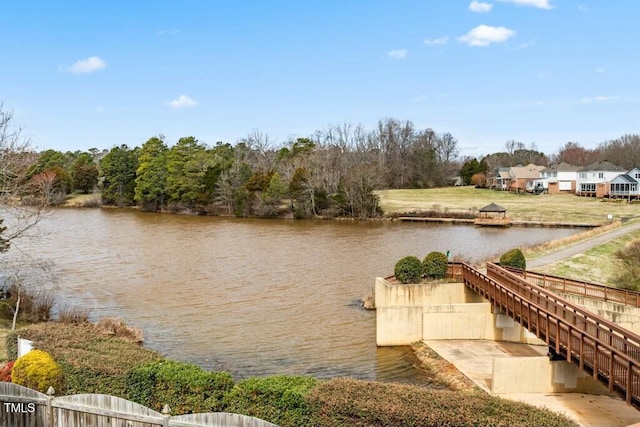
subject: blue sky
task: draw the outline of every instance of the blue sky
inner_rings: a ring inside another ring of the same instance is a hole
[[[177,0],[131,1],[20,1],[3,2],[0,24],[0,37],[4,40],[0,68],[0,99],[38,149],[81,150],[125,144],[136,146],[161,132],[172,145],[179,137],[191,135],[210,145],[218,141],[234,143],[257,128],[278,143],[347,121],[372,130],[378,119],[389,117],[413,121],[417,128],[452,133],[459,141],[460,153],[475,156],[503,150],[506,139],[516,139],[550,154],[570,140],[590,148],[626,133],[637,133],[640,98],[638,53],[640,1],[506,0],[459,1],[455,0],[387,1],[368,0],[276,1]]]

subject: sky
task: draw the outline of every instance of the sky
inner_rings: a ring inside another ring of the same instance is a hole
[[[210,146],[219,141],[235,143],[257,129],[277,143],[311,135],[317,130],[347,122],[371,129],[384,117],[412,121],[419,130],[430,128],[440,133],[449,132],[457,139],[460,156],[479,156],[505,150],[505,141],[513,139],[551,155],[569,140],[588,148],[628,133],[637,133],[640,102],[639,52],[640,42],[640,1],[568,0],[331,0],[249,1],[233,0],[75,1],[22,0],[3,2],[0,17],[0,37],[4,40],[0,65],[0,101],[35,148],[68,151],[110,148],[117,145],[141,146],[150,137],[163,134],[170,146],[183,136],[194,136]]]

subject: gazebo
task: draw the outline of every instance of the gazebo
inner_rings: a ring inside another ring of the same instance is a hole
[[[477,225],[504,226],[510,226],[510,219],[506,216],[507,211],[506,208],[500,206],[494,203],[492,203],[480,209],[479,210],[479,216],[476,217],[474,223]]]

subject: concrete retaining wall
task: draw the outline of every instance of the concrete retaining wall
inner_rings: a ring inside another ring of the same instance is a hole
[[[460,283],[401,285],[394,285],[381,278],[377,278],[375,289],[376,311],[376,343],[380,346],[408,345],[421,340],[448,339],[482,339],[533,344],[545,344],[534,335],[507,316],[497,313],[492,313],[492,305]]]
[[[506,357],[504,358],[494,358],[493,363],[492,385],[491,389],[493,394],[528,393],[555,393],[572,392],[594,394],[609,394],[607,388],[582,371],[576,366],[566,361],[550,361],[548,357]]]
[[[623,304],[613,302],[597,300],[569,294],[560,293],[560,295],[570,301],[580,305],[590,311],[603,317],[608,320],[617,324],[636,333],[640,333],[640,308],[633,307]]]

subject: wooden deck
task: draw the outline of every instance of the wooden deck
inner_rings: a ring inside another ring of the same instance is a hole
[[[511,222],[510,218],[499,218],[483,217],[479,217],[474,220],[474,225],[487,226],[510,226]]]

